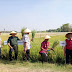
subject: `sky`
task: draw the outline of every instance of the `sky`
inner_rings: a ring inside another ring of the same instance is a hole
[[[62,25],[68,23],[72,24],[72,0],[0,0],[0,31],[3,31],[5,29],[6,31],[10,31],[14,30],[20,32],[23,27],[28,28],[32,30],[43,31],[43,30],[54,29],[61,27]]]

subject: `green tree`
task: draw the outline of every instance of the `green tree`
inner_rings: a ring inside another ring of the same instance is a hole
[[[61,32],[61,28],[57,28],[57,32]]]
[[[71,31],[72,33],[72,24],[70,25]]]
[[[63,24],[61,27],[61,32],[70,32],[71,31],[70,24],[68,22],[67,24]]]

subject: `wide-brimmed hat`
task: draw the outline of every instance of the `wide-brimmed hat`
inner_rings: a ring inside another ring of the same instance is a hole
[[[51,37],[47,35],[43,38],[46,39],[50,39]]]
[[[68,33],[64,36],[67,38],[68,38],[68,35],[72,34],[72,32]]]
[[[24,30],[24,33],[31,33],[31,30],[27,28],[27,29]]]
[[[17,32],[13,31],[11,31],[10,35],[15,34],[16,36]]]

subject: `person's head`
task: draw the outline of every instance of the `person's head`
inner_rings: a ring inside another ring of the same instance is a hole
[[[13,31],[9,34],[12,35],[14,37],[17,33],[14,31]]]
[[[24,30],[24,33],[27,34],[31,33],[31,29],[30,31],[28,28]]]
[[[64,36],[67,38],[71,39],[72,37],[72,33],[68,33]]]
[[[72,37],[72,32],[70,35],[71,39]]]
[[[51,37],[47,35],[44,37],[45,42],[46,41],[48,41]]]
[[[45,41],[48,41],[50,39],[45,39]]]
[[[10,34],[14,37],[15,37],[15,34],[14,33]]]
[[[27,34],[29,34],[28,32]]]

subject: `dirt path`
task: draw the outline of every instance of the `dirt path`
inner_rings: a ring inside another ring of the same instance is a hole
[[[7,67],[0,67],[0,72],[55,72],[50,70],[37,69],[32,69],[34,70],[27,68],[23,67],[19,68],[15,68]]]
[[[17,67],[14,65],[2,65],[4,64],[0,65],[0,72],[57,72],[52,70],[46,69],[48,70],[42,69],[38,69],[40,68],[36,69],[32,69],[23,67],[24,66]]]

